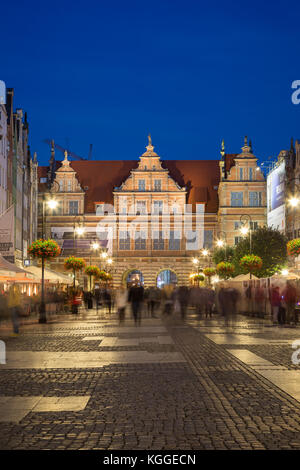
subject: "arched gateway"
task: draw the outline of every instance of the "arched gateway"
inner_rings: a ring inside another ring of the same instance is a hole
[[[133,270],[129,270],[124,273],[122,281],[123,281],[123,285],[127,286],[133,283],[137,282],[142,284],[143,286],[144,282],[144,277],[141,271],[134,269]]]
[[[173,270],[169,269],[167,269],[160,271],[160,273],[158,274],[156,282],[157,286],[157,287],[162,288],[166,285],[172,284],[176,284],[178,283],[178,279],[176,274]]]

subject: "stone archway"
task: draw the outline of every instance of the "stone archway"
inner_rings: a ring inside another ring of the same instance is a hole
[[[156,286],[160,288],[162,288],[164,285],[173,284],[173,285],[178,283],[178,277],[176,273],[173,269],[167,268],[166,269],[162,269],[157,275],[156,280]]]
[[[143,286],[144,282],[144,277],[141,271],[136,269],[130,269],[126,271],[125,271],[122,277],[122,284],[125,286],[127,286],[134,282],[138,282],[142,284]]]

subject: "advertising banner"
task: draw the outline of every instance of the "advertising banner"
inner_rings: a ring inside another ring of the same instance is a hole
[[[279,166],[269,173],[267,180],[267,204],[268,208],[267,219],[268,226],[279,230],[282,232],[284,232],[286,224],[285,203],[285,162],[282,162]]]

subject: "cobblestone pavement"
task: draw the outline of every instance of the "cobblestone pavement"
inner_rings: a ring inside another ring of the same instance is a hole
[[[127,449],[131,450],[196,449],[300,449],[300,366],[292,363],[292,342],[300,338],[300,329],[272,327],[261,320],[238,317],[232,327],[225,327],[222,318],[200,320],[190,312],[185,322],[173,317],[153,319],[144,318],[140,327],[134,327],[130,315],[123,326],[119,326],[116,318],[92,311],[78,316],[63,316],[45,325],[33,324],[23,325],[20,337],[10,337],[8,328],[0,329],[0,338],[5,341],[7,352],[7,365],[0,365],[0,449]],[[54,367],[36,368],[34,362],[41,354],[59,354],[60,361],[73,357],[73,363],[65,368]],[[19,353],[24,357],[24,368],[10,368],[10,355]],[[80,361],[81,354],[86,354],[94,363],[85,368]]]

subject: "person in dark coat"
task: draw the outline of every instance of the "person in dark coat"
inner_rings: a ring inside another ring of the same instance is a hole
[[[131,304],[134,321],[136,326],[141,323],[141,308],[143,303],[144,295],[144,290],[143,286],[139,284],[136,284],[131,287],[129,291],[128,300]]]

